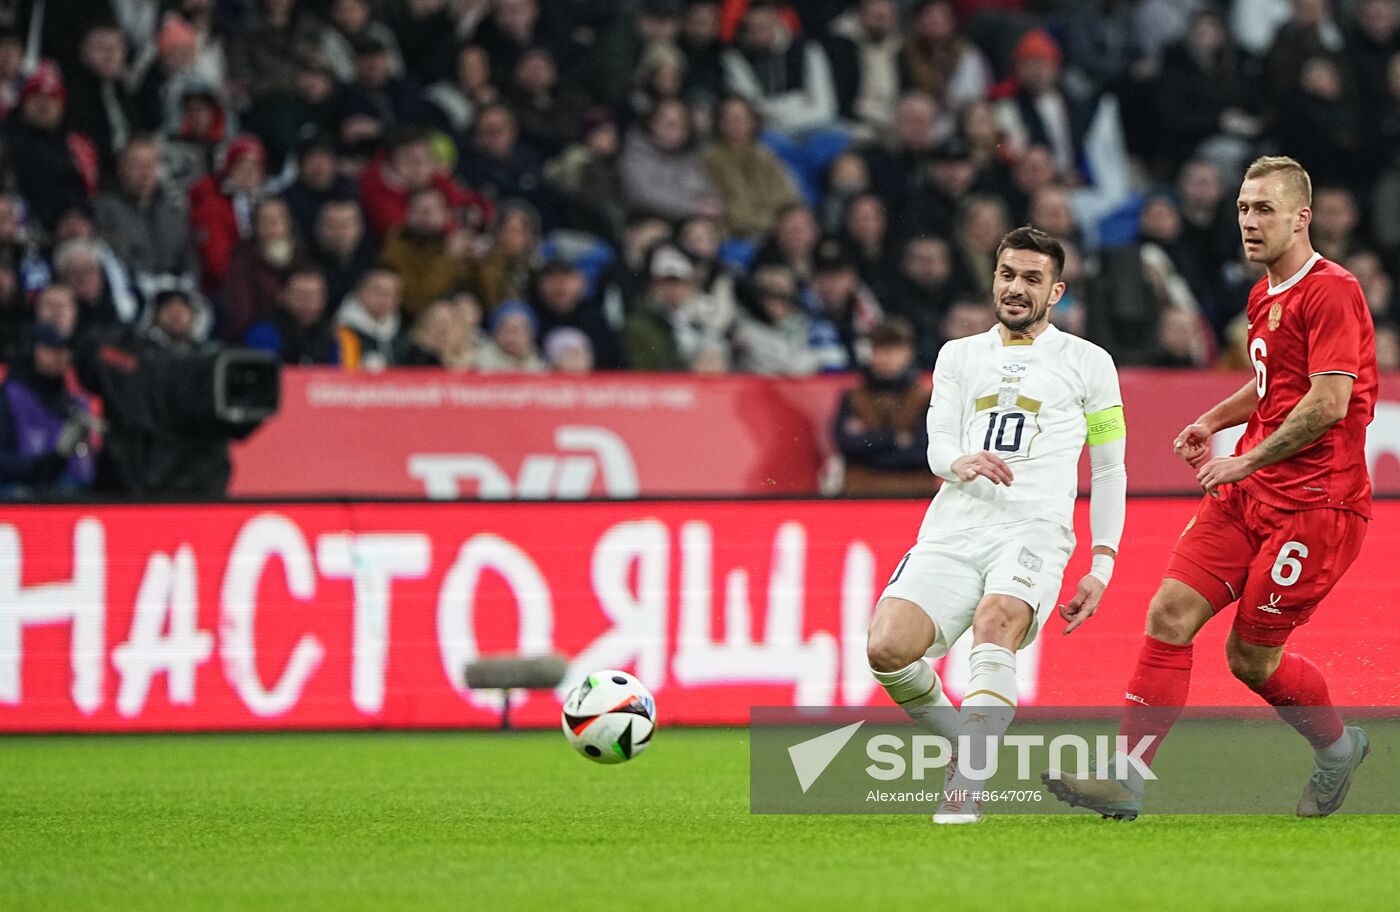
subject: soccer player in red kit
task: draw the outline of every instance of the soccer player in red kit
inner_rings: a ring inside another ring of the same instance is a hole
[[[1315,253],[1309,239],[1311,184],[1306,171],[1290,157],[1263,157],[1250,164],[1238,196],[1238,221],[1247,258],[1268,268],[1247,301],[1248,349],[1256,377],[1183,430],[1174,442],[1175,452],[1198,471],[1197,479],[1207,495],[1175,546],[1163,582],[1149,605],[1145,642],[1127,689],[1120,733],[1130,747],[1155,736],[1141,756],[1148,764],[1187,700],[1194,634],[1231,602],[1240,602],[1226,646],[1230,670],[1304,736],[1315,750],[1314,769],[1296,809],[1300,816],[1327,816],[1340,806],[1369,747],[1365,731],[1344,724],[1333,707],[1323,675],[1307,658],[1283,649],[1290,632],[1304,624],[1357,556],[1371,512],[1371,489],[1365,461],[1365,433],[1373,414],[1377,380],[1373,324],[1358,281],[1349,271]],[[1103,778],[1046,772],[1045,786],[1061,800],[1125,820],[1141,811],[1142,775]],[[1232,456],[1209,458],[1211,434],[1248,422]]]

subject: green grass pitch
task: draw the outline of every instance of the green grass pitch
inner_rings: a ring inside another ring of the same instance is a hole
[[[1144,817],[1133,823],[1111,823],[1089,816],[991,818],[977,827],[934,828],[925,817],[749,815],[747,737],[743,730],[662,730],[649,751],[630,764],[601,768],[572,753],[559,733],[394,733],[4,738],[0,743],[0,908],[7,910],[341,910],[610,910],[861,909],[1234,909],[1251,910],[1376,908],[1391,903],[1400,886],[1400,817],[1358,815],[1308,821],[1286,816]]]

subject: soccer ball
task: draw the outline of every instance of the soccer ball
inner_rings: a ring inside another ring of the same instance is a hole
[[[568,694],[563,706],[562,727],[568,741],[580,754],[598,763],[611,764],[622,763],[640,754],[650,743],[655,726],[656,712],[655,701],[649,690],[634,676],[618,670],[603,670],[590,675]]]

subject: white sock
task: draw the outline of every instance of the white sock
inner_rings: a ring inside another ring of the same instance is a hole
[[[1350,732],[1344,729],[1342,735],[1334,742],[1326,747],[1315,750],[1315,755],[1319,764],[1325,767],[1332,767],[1339,766],[1350,758],[1354,749],[1354,744]]]
[[[962,723],[959,734],[968,738],[967,743],[972,752],[962,762],[975,778],[977,772],[987,768],[988,758],[986,751],[989,737],[999,740],[1014,719],[1017,702],[1016,671],[1016,657],[1013,651],[992,643],[981,643],[972,648],[969,663],[971,672],[967,689],[961,707],[960,716]]]
[[[926,661],[920,659],[906,667],[894,672],[883,672],[872,669],[872,673],[888,694],[917,725],[933,733],[948,738],[956,749],[957,721],[957,709],[948,698],[937,675]]]

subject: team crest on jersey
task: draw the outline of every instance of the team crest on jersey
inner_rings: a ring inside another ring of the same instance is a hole
[[[1271,331],[1277,330],[1280,324],[1283,311],[1282,303],[1277,302],[1272,305],[1268,315],[1268,329]]]
[[[1000,408],[1009,408],[1016,405],[1018,397],[1018,390],[1014,388],[1003,387],[998,390],[997,405]]]

